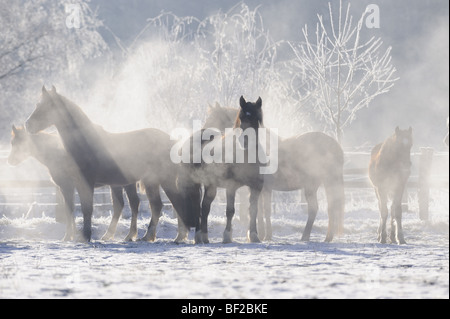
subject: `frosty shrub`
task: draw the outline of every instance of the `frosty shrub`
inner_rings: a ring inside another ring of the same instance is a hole
[[[0,44],[0,89],[3,93],[0,97],[0,104],[3,112],[2,119],[8,125],[0,125],[9,129],[11,120],[24,120],[34,104],[37,89],[41,87],[43,82],[62,83],[73,90],[84,88],[87,83],[86,78],[92,79],[92,74],[85,67],[87,63],[95,63],[98,67],[98,58],[102,56],[102,61],[107,60],[109,49],[103,38],[97,30],[102,24],[84,1],[67,1],[37,0],[25,1],[5,0],[0,3],[0,27],[1,31]],[[71,29],[66,26],[67,13],[66,8],[67,4],[75,5],[79,10],[79,28]],[[3,132],[2,136],[9,136],[9,132]]]
[[[202,61],[205,65],[203,77],[204,83],[208,85],[206,101],[216,101],[225,106],[235,106],[241,94],[252,98],[262,97],[264,101],[265,123],[266,127],[278,127],[282,133],[290,134],[297,129],[303,127],[302,118],[299,111],[299,104],[292,97],[289,83],[290,79],[287,75],[286,65],[278,59],[278,51],[283,42],[276,42],[264,26],[263,19],[257,7],[253,10],[243,3],[237,5],[225,13],[219,12],[202,21],[196,39]]]
[[[114,94],[108,100],[112,101],[108,106],[111,114],[120,114],[126,117],[134,115],[139,127],[147,125],[168,131],[176,127],[192,127],[192,119],[204,120],[207,115],[207,106],[216,102],[223,106],[237,107],[240,96],[244,95],[250,99],[261,96],[265,102],[264,110],[267,127],[283,127],[285,131],[289,128],[301,128],[303,124],[294,120],[297,116],[293,116],[299,109],[290,92],[289,77],[285,76],[285,64],[277,60],[277,51],[280,44],[274,41],[264,27],[262,18],[257,8],[252,10],[244,4],[239,4],[226,13],[218,12],[201,21],[193,17],[179,17],[171,13],[163,13],[156,17],[148,19],[148,23],[126,51],[128,57],[112,84],[115,90],[108,89],[109,94]],[[280,125],[283,121],[290,124]]]
[[[328,130],[332,130],[336,138],[342,143],[344,129],[355,119],[358,111],[369,106],[371,101],[378,96],[389,91],[393,86],[396,80],[395,75],[396,70],[391,62],[390,47],[383,51],[381,38],[371,37],[367,40],[363,40],[363,29],[366,16],[368,12],[364,12],[355,25],[350,12],[350,3],[344,13],[341,0],[337,19],[329,2],[329,12],[330,24],[326,25],[323,17],[319,15],[315,31],[312,37],[307,24],[302,30],[305,42],[299,43],[289,43],[296,57],[292,65],[297,69],[298,79],[293,81],[294,88],[297,92],[299,98],[308,99],[308,104],[319,116],[325,123]]]

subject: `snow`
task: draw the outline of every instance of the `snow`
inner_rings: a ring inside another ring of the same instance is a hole
[[[241,224],[238,212],[234,220],[234,244],[221,244],[225,221],[224,207],[219,198],[214,202],[209,224],[211,244],[194,245],[192,231],[187,242],[182,244],[173,243],[176,233],[176,221],[169,210],[161,217],[156,243],[136,242],[123,242],[129,227],[129,210],[119,224],[115,241],[100,241],[110,221],[110,216],[96,211],[93,223],[93,241],[88,244],[60,241],[64,233],[64,225],[55,222],[50,208],[38,214],[20,216],[20,209],[13,214],[3,213],[0,223],[0,298],[238,298],[449,298],[449,225],[448,190],[433,190],[431,195],[430,220],[425,222],[417,217],[416,196],[409,195],[409,211],[404,214],[404,228],[407,245],[380,244],[376,242],[376,231],[379,218],[375,200],[371,190],[347,190],[347,207],[345,221],[345,234],[330,243],[324,243],[328,220],[322,203],[311,237],[311,242],[306,243],[299,241],[308,216],[297,205],[278,203],[273,218],[274,240],[252,245],[246,242],[246,225]],[[143,236],[148,225],[149,215],[145,208],[138,221],[139,236]],[[83,219],[79,216],[77,222],[80,228]]]

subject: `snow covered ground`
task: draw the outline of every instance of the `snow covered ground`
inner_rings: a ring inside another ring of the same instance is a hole
[[[158,228],[158,240],[154,243],[135,242],[129,243],[120,241],[128,234],[129,212],[121,219],[115,241],[100,241],[110,221],[109,214],[96,214],[93,223],[93,242],[88,244],[61,242],[65,226],[55,222],[50,210],[31,216],[21,213],[8,214],[5,209],[0,215],[0,253],[0,298],[449,298],[449,190],[432,191],[430,210],[430,221],[424,222],[417,217],[416,196],[410,195],[409,212],[404,214],[404,228],[407,245],[377,244],[376,239],[378,212],[372,190],[347,190],[347,205],[345,221],[345,234],[331,243],[323,243],[328,225],[323,203],[312,233],[311,242],[303,243],[300,239],[307,217],[298,206],[278,203],[273,217],[274,241],[257,244],[246,243],[246,225],[241,224],[237,213],[234,222],[234,244],[221,244],[225,220],[224,207],[215,202],[210,220],[210,245],[193,245],[193,232],[185,244],[173,244],[176,233],[176,221],[170,212],[164,214]],[[139,235],[143,236],[149,220],[148,212],[139,217]],[[77,217],[78,227],[83,219]]]

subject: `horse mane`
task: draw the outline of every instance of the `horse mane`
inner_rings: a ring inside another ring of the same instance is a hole
[[[237,112],[237,113],[235,121],[234,128],[239,128],[241,125],[241,121],[239,116],[240,112],[241,111]]]
[[[238,114],[238,109],[230,107],[222,107],[217,102],[215,106],[211,106],[208,110],[208,116],[205,122],[205,128],[210,127],[215,127],[219,129],[219,130],[223,130],[236,120],[236,114]]]
[[[372,149],[371,157],[371,161],[376,162],[381,165],[388,166],[410,164],[409,156],[411,155],[409,151],[406,158],[402,150],[396,147],[396,132],[393,135],[387,138],[384,142],[377,145]]]
[[[87,125],[93,125],[92,121],[88,117],[84,112],[80,106],[75,103],[64,96],[60,94],[55,91],[53,93],[51,90],[52,98],[58,101],[64,106],[64,110],[68,113],[68,118],[70,118],[70,123],[72,127],[81,127]]]

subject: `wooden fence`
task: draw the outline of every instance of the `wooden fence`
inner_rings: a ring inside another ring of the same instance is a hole
[[[445,189],[449,189],[449,152],[435,152],[430,148],[421,148],[419,153],[413,153],[411,157],[413,162],[412,173],[408,182],[408,192],[418,191],[419,207],[419,215],[421,219],[428,220],[429,195],[431,188]],[[34,189],[39,189],[42,191],[37,196],[41,194],[43,189],[47,189],[44,193],[48,193],[56,194],[55,188],[54,184],[50,181],[44,168],[38,163],[32,160],[26,162],[20,166],[14,168],[7,165],[6,160],[7,152],[0,151],[0,208],[13,205],[15,204],[1,199],[4,198],[12,198],[8,194],[14,193],[16,198],[20,198],[22,194]],[[367,168],[369,161],[371,155],[367,152],[346,152],[345,156],[346,160],[344,171],[345,186],[347,190],[366,188],[372,188],[367,172]],[[102,206],[111,207],[108,188],[104,188],[96,192],[96,201],[98,206]],[[46,205],[55,205],[56,200],[53,196]],[[27,201],[36,202],[33,197]],[[171,205],[166,200],[165,205]],[[31,178],[30,172],[34,172]],[[147,200],[143,196],[142,200]]]

